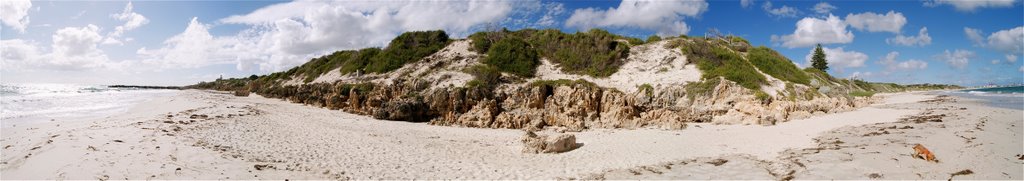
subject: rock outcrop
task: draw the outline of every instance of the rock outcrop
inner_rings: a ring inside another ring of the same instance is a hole
[[[523,153],[561,153],[573,150],[581,146],[576,142],[575,135],[571,134],[560,134],[555,136],[539,135],[531,131],[527,131],[521,139],[523,146]]]
[[[771,125],[816,114],[844,111],[867,105],[873,99],[849,97],[845,91],[849,89],[836,83],[812,81],[810,85],[794,84],[766,97],[758,97],[755,91],[723,78],[706,79],[702,81],[652,85],[627,92],[611,87],[602,87],[595,84],[572,83],[568,84],[536,84],[513,75],[502,75],[499,88],[467,85],[469,74],[461,72],[464,68],[479,64],[480,55],[468,50],[469,42],[459,41],[421,61],[408,64],[394,72],[384,73],[334,75],[333,79],[319,78],[310,83],[285,84],[280,82],[249,86],[250,90],[265,97],[285,99],[294,102],[370,116],[379,119],[426,122],[433,125],[535,130],[551,127],[572,131],[600,128],[613,129],[617,128],[634,129],[639,128],[684,129],[688,123],[701,122],[720,124],[748,124]],[[688,64],[671,65],[648,61],[647,65],[665,68],[687,69]],[[296,75],[293,79],[305,77]]]

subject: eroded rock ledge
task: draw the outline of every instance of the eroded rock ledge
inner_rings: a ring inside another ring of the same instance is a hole
[[[744,88],[731,81],[721,79],[710,86],[710,90],[689,90],[684,86],[669,86],[629,93],[583,84],[550,85],[510,84],[500,89],[492,90],[476,87],[430,87],[427,82],[414,80],[397,80],[391,84],[367,83],[356,84],[336,83],[321,83],[298,85],[278,86],[256,90],[262,96],[281,99],[331,109],[338,109],[355,114],[368,115],[378,119],[424,122],[434,125],[535,130],[550,126],[562,127],[574,132],[593,128],[637,128],[684,129],[689,122],[707,122],[719,124],[754,124],[769,125],[818,114],[844,111],[870,104],[872,98],[842,96],[828,97],[807,86],[795,86],[796,91],[790,91],[766,98],[758,98],[753,91]]]

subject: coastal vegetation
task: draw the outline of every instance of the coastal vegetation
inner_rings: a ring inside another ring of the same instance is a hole
[[[573,74],[586,75],[597,77],[606,77],[616,72],[628,55],[630,44],[642,44],[643,41],[636,38],[627,37],[616,35],[600,29],[593,29],[589,31],[572,34],[567,34],[555,29],[538,30],[534,29],[522,29],[524,30],[512,31],[505,30],[486,32],[479,32],[469,36],[474,50],[481,53],[489,53],[494,46],[503,39],[521,39],[525,41],[538,53],[539,57],[544,57],[556,64],[562,71]]]
[[[763,46],[753,48],[748,52],[747,57],[748,60],[761,71],[773,77],[783,80],[795,83],[807,85],[809,84],[810,78],[795,65],[792,61],[773,50]]]
[[[755,70],[753,65],[744,60],[738,53],[724,46],[725,43],[716,39],[709,40],[701,38],[696,38],[689,42],[684,43],[681,46],[682,52],[690,59],[697,64],[697,66],[703,73],[703,79],[709,79],[723,77],[728,80],[736,82],[742,86],[749,89],[759,89],[761,85],[767,82],[766,78]]]
[[[282,79],[289,79],[294,76],[303,76],[303,82],[308,83],[314,80],[321,75],[329,71],[340,68],[341,74],[347,74],[356,72],[379,73],[383,73],[395,70],[408,63],[415,62],[438,51],[446,46],[449,41],[449,36],[443,31],[437,30],[435,31],[421,31],[407,32],[400,35],[391,41],[387,47],[383,49],[374,47],[357,50],[347,50],[337,51],[331,54],[311,59],[309,62],[284,72],[271,74],[265,81],[276,81]]]
[[[503,72],[508,72],[523,77],[533,77],[536,68],[539,64],[537,51],[532,48],[530,44],[517,37],[511,37],[498,40],[488,51],[487,56],[483,59],[483,63],[494,66]]]

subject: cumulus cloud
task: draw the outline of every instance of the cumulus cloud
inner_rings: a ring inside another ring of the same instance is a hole
[[[18,39],[12,39],[10,40],[0,40],[0,62],[0,66],[7,70],[15,70],[20,69],[23,65],[32,63],[40,56],[40,51],[35,42]]]
[[[970,59],[972,59],[976,56],[975,52],[967,50],[957,49],[953,52],[946,50],[942,53],[934,56],[936,59],[941,60],[945,62],[951,66],[958,69],[965,69],[968,64]]]
[[[566,11],[564,4],[555,2],[547,3],[543,5],[545,10],[545,14],[541,18],[536,21],[536,26],[544,27],[548,27],[556,25],[558,23],[556,17],[561,15],[565,13]]]
[[[927,27],[923,27],[925,28],[920,29],[917,36],[905,36],[900,34],[895,37],[886,39],[886,43],[889,44],[908,46],[922,46],[931,44],[931,40],[932,40],[927,31]]]
[[[233,63],[234,58],[233,54],[243,53],[244,52],[232,51],[237,42],[234,38],[216,38],[208,32],[209,26],[198,21],[198,18],[193,18],[182,33],[176,35],[169,38],[163,42],[164,47],[154,50],[150,50],[145,47],[138,49],[136,53],[143,58],[142,62],[149,65],[154,65],[160,68],[192,68],[215,64]]]
[[[831,48],[823,47],[822,49],[826,55],[826,59],[829,67],[839,68],[837,69],[849,68],[862,67],[868,58],[866,54],[860,52],[854,51],[847,51],[842,47],[835,48]],[[805,65],[810,65],[814,53],[814,49],[811,49],[809,53],[805,58]]]
[[[1017,56],[1013,54],[1009,54],[1005,55],[1006,60],[1011,63],[1015,63],[1017,60]]]
[[[927,68],[927,62],[913,59],[905,61],[898,61],[896,60],[899,54],[900,53],[894,51],[889,53],[879,61],[879,64],[885,65],[887,71],[901,71],[912,70],[923,69]]]
[[[876,32],[885,32],[900,33],[901,28],[907,23],[907,19],[901,13],[890,11],[885,14],[878,14],[871,12],[856,14],[848,14],[845,20],[850,26],[861,31]]]
[[[132,2],[128,2],[122,12],[117,14],[111,14],[110,17],[117,20],[126,22],[125,23],[114,28],[114,31],[109,33],[103,44],[123,44],[122,40],[117,40],[127,31],[132,30],[141,26],[149,23],[149,20],[144,16],[135,12],[134,13]]]
[[[796,17],[799,12],[796,8],[791,7],[783,5],[783,6],[777,8],[773,8],[773,4],[769,1],[765,1],[762,6],[762,9],[765,11],[770,15],[778,17]]]
[[[116,64],[111,62],[106,54],[96,46],[102,41],[102,37],[99,33],[99,27],[95,25],[90,24],[82,27],[67,27],[57,30],[52,36],[51,52],[46,52],[34,41],[18,39],[2,40],[2,54],[4,67],[33,68],[38,68],[52,70],[80,70],[100,68],[118,68]]]
[[[824,19],[821,19],[809,17],[804,18],[797,22],[796,29],[793,34],[780,36],[776,35],[771,35],[771,40],[774,42],[780,42],[782,46],[790,48],[812,46],[818,44],[849,43],[853,41],[854,35],[850,31],[846,29],[847,25],[844,21],[837,17],[831,14]]]
[[[1018,26],[1018,27],[1006,30],[1003,30],[993,33],[987,37],[987,47],[1010,54],[1020,54],[1024,53],[1024,26]]]
[[[444,30],[454,37],[463,37],[469,34],[472,29],[480,28],[484,25],[499,22],[507,18],[518,5],[535,3],[516,3],[508,1],[418,1],[408,2],[386,1],[327,2],[321,1],[297,1],[266,6],[247,14],[230,16],[216,21],[221,23],[250,25],[251,27],[236,35],[222,36],[211,36],[208,31],[210,25],[194,19],[182,33],[166,40],[161,47],[139,49],[137,53],[144,58],[144,62],[161,67],[200,67],[205,65],[234,63],[239,70],[248,70],[257,66],[262,71],[280,71],[303,63],[314,57],[340,50],[385,46],[389,41],[399,34],[407,31]]]
[[[573,13],[565,22],[566,27],[574,27],[582,29],[587,29],[600,27],[623,28],[637,28],[641,29],[652,30],[663,36],[671,36],[688,33],[690,29],[688,25],[682,20],[688,17],[696,17],[708,10],[708,3],[704,1],[653,1],[631,0],[623,0],[618,7],[612,8],[605,10],[590,8],[577,9]]]
[[[822,14],[828,14],[832,11],[838,8],[826,2],[821,2],[813,6],[812,10],[817,13]]]
[[[28,10],[31,9],[32,5],[31,1],[27,0],[4,0],[0,2],[0,22],[24,34],[26,28],[30,21],[28,14]]]
[[[1005,30],[1001,30],[984,37],[981,30],[965,27],[964,30],[966,36],[970,40],[977,46],[983,47],[998,51],[1006,54],[1008,61],[1012,62],[1016,61],[1016,56],[1019,55],[1024,54],[1024,26],[1019,26],[1015,28]],[[1010,60],[1012,55],[1012,60]]]
[[[954,7],[957,11],[966,12],[973,12],[980,8],[997,7],[1012,7],[1016,0],[928,0],[924,1],[924,5],[930,7],[935,7],[941,5],[949,5]]]

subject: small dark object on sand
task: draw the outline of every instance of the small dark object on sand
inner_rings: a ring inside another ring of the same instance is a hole
[[[713,160],[705,163],[711,164],[715,166],[719,166],[724,164],[728,162],[728,160],[722,159],[717,159]]]

